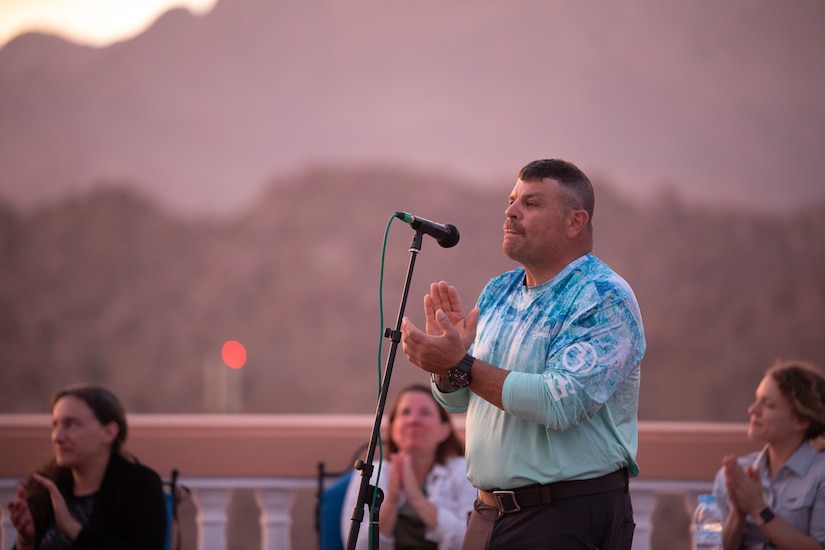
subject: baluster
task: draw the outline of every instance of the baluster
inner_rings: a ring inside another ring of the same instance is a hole
[[[197,525],[197,550],[225,550],[227,543],[226,529],[228,521],[227,509],[231,496],[231,488],[226,488],[202,487],[192,488],[193,501],[197,509],[196,521]]]
[[[290,488],[260,488],[255,491],[256,500],[260,509],[261,545],[261,550],[291,550],[291,509],[295,499],[295,491]]]

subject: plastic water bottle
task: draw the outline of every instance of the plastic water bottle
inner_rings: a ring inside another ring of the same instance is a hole
[[[722,533],[722,524],[721,513],[717,505],[715,496],[710,494],[704,494],[698,496],[698,505],[694,513],[692,527],[694,543],[693,550],[723,550]]]

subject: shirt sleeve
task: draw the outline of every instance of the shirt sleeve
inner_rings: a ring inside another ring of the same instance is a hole
[[[437,527],[425,534],[425,539],[438,543],[439,550],[460,550],[466,531],[469,515],[473,508],[478,491],[473,487],[467,478],[466,469],[466,463],[463,457],[455,457],[447,463],[442,478],[429,483],[427,488],[430,500],[438,508]]]
[[[461,389],[448,393],[440,391],[434,381],[430,381],[434,397],[448,412],[455,413],[465,413],[468,408],[470,397],[470,393],[468,389]]]
[[[594,296],[565,321],[565,325],[547,351],[544,372],[538,374],[513,372],[505,379],[502,395],[505,410],[510,414],[544,425],[553,430],[564,431],[592,418],[630,376],[638,376],[637,368],[645,349],[643,331],[630,303],[615,296],[605,298]],[[632,391],[625,396],[619,394],[618,399],[634,400],[637,395]]]
[[[822,545],[825,546],[825,479],[821,479],[815,495],[813,505],[811,509],[811,519],[810,536]]]

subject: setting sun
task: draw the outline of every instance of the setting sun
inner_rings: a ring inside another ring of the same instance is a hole
[[[239,369],[245,365],[247,354],[245,347],[240,342],[233,340],[229,340],[224,343],[221,354],[224,362],[227,366],[233,369]]]

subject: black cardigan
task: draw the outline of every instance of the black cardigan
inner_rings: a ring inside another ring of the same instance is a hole
[[[77,550],[105,548],[109,550],[163,550],[166,536],[166,506],[161,479],[156,472],[138,463],[129,461],[115,452],[108,463],[100,488],[95,497],[93,509],[88,525],[83,527],[72,547]],[[61,492],[71,491],[72,487],[61,487]]]

